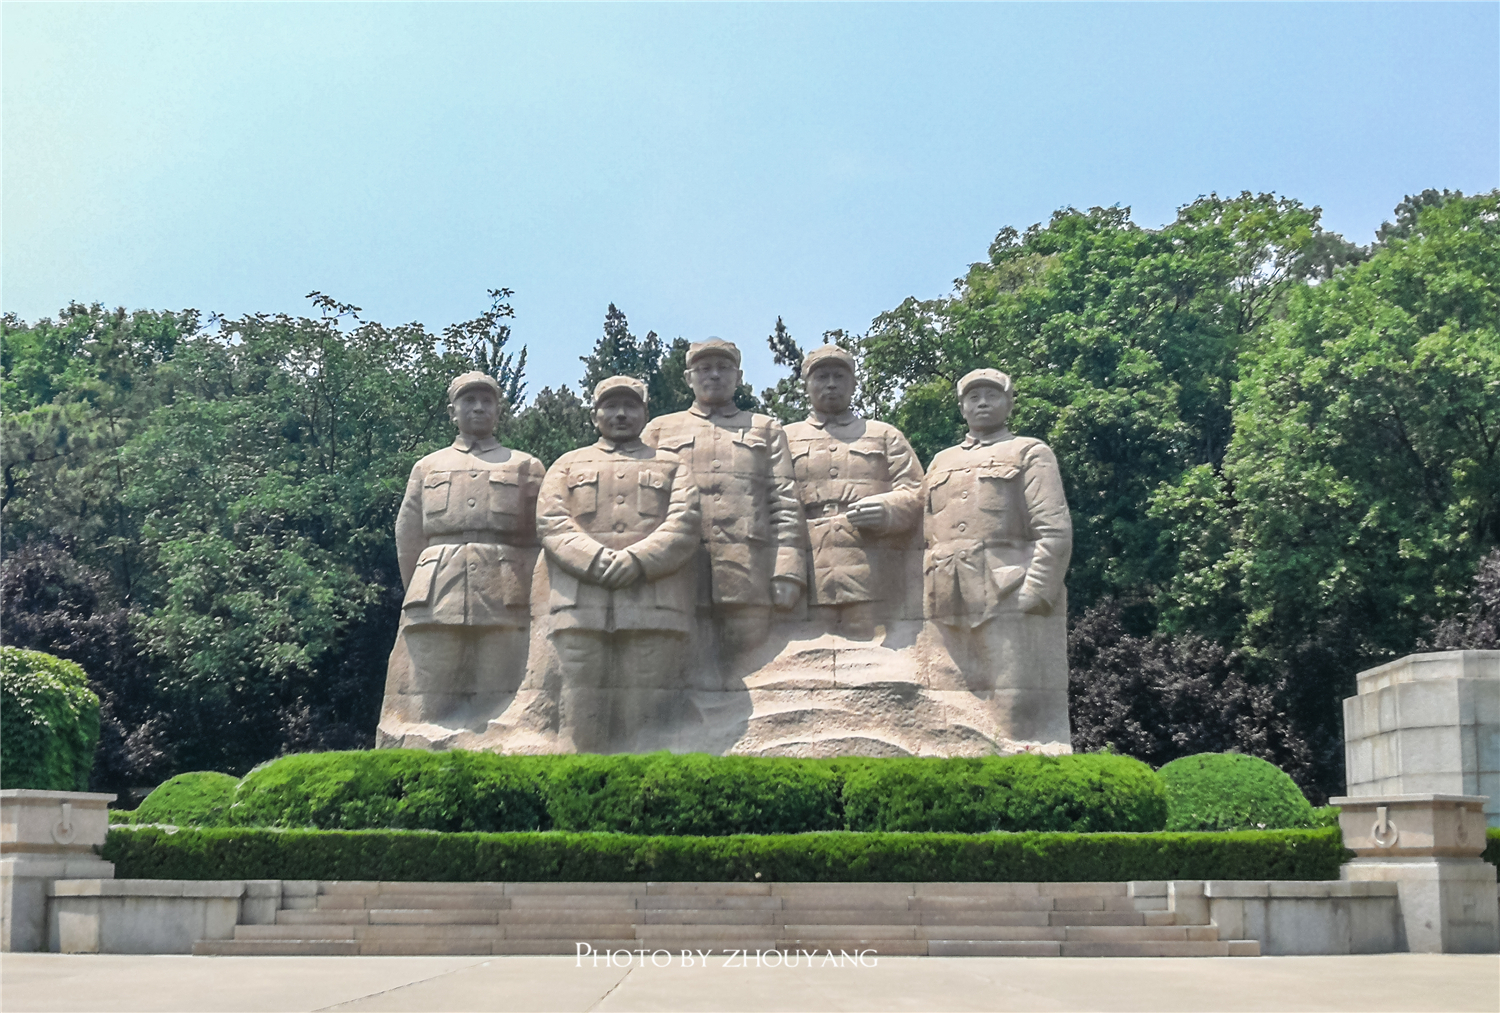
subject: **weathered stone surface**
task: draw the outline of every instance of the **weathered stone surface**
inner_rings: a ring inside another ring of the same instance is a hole
[[[687,378],[698,400],[692,410],[644,423],[644,384],[616,376],[594,392],[600,443],[560,458],[546,476],[539,511],[543,552],[529,584],[531,627],[525,642],[465,647],[453,656],[507,665],[524,656],[526,678],[472,672],[463,676],[476,695],[453,705],[464,720],[417,720],[415,686],[443,684],[439,673],[421,676],[409,653],[423,635],[407,620],[392,659],[380,744],[434,749],[467,748],[517,753],[690,751],[760,756],[954,756],[1071,752],[1067,699],[1065,572],[1071,549],[1071,523],[1052,452],[1039,441],[1013,436],[1005,426],[1013,400],[1008,376],[981,369],[960,381],[960,400],[972,431],[963,444],[941,453],[926,477],[900,432],[849,412],[854,380],[847,353],[830,345],[808,354],[803,368],[814,413],[785,431],[771,418],[737,410],[731,398],[742,377],[733,345],[712,340],[692,347]],[[622,402],[634,403],[631,425],[623,425]]]
[[[0,950],[9,952],[47,949],[47,894],[54,881],[85,876],[105,880],[113,878],[114,864],[102,860],[96,852],[104,843],[108,828],[107,804],[117,797],[111,794],[15,789],[0,790]]]
[[[1489,826],[1500,826],[1500,651],[1454,651],[1411,655],[1358,674],[1358,694],[1343,701],[1348,794],[1352,797],[1422,793],[1487,796],[1484,808]]]

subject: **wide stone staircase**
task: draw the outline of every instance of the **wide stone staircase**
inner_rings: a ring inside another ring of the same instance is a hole
[[[620,963],[663,951],[726,954],[777,951],[786,956],[866,953],[878,956],[1259,956],[1256,940],[1224,940],[1205,912],[1169,911],[1165,883],[467,883],[285,882],[273,923],[236,925],[234,939],[199,941],[195,955],[287,955],[580,954],[614,954]]]

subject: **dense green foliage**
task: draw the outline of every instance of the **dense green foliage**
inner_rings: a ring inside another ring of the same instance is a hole
[[[847,760],[836,763],[844,782],[842,794],[848,830],[921,831],[976,833],[992,831],[1148,832],[1164,829],[1168,809],[1161,780],[1147,765],[1127,757],[1103,755],[1048,757],[1022,755],[1004,758]]]
[[[215,772],[200,771],[177,775],[154,789],[131,815],[129,822],[137,824],[162,824],[204,827],[226,826],[238,780],[231,775]]]
[[[658,837],[575,833],[439,834],[404,831],[333,831],[245,829],[183,829],[171,835],[158,828],[112,828],[102,853],[122,878],[222,879],[231,878],[410,881],[531,881],[992,882],[1113,882],[1133,880],[1212,879],[1334,880],[1347,853],[1336,830],[1271,831],[1216,834],[880,834],[848,833],[714,837]]]
[[[1161,781],[1144,763],[1118,756],[1018,757],[982,760],[816,760],[668,754],[592,756],[502,756],[486,753],[377,750],[290,755],[253,770],[238,787],[230,819],[235,825],[327,829],[422,829],[444,831],[554,830],[659,835],[779,834],[825,831],[1153,831],[1163,827],[1167,807]]]
[[[458,751],[435,753],[417,750],[373,750],[289,755],[252,770],[237,789],[232,819],[237,825],[339,829],[390,828],[447,831],[514,831],[542,829],[550,826],[540,759]]]
[[[1487,828],[1486,837],[1486,847],[1482,855],[1483,860],[1493,865],[1500,866],[1500,828]]]
[[[1275,194],[1200,197],[1162,229],[1140,228],[1125,208],[1066,209],[1023,231],[1007,227],[947,297],[900,302],[859,335],[830,332],[858,361],[860,410],[903,427],[925,461],[961,434],[952,383],[974,366],[1001,367],[1017,379],[1016,431],[1048,440],[1059,459],[1077,531],[1069,580],[1071,697],[1076,749],[1114,748],[1156,766],[1198,752],[1235,750],[1276,762],[1317,802],[1343,787],[1338,704],[1359,670],[1430,644],[1492,646],[1496,577],[1472,577],[1500,540],[1500,198],[1428,191],[1405,200],[1367,248],[1321,230],[1319,210]],[[280,753],[370,746],[401,599],[391,526],[410,464],[450,440],[442,393],[454,373],[476,367],[496,375],[511,402],[500,438],[547,461],[594,438],[586,404],[590,380],[623,371],[648,382],[652,415],[684,408],[686,339],[637,338],[611,305],[579,390],[546,388],[527,401],[524,350],[511,352],[509,292],[494,289],[484,313],[436,333],[360,320],[356,309],[314,293],[317,316],[204,317],[197,312],[129,312],[72,304],[54,320],[0,319],[0,407],[4,407],[0,614],[7,643],[47,650],[84,665],[103,704],[97,788],[147,785],[184,769],[243,771]],[[765,410],[790,420],[806,409],[796,377],[803,351],[781,319],[767,338],[784,376],[755,379]],[[757,404],[747,383],[736,400]]]
[[[1165,786],[1167,806],[1166,829],[1174,831],[1212,831],[1301,828],[1313,825],[1314,811],[1294,782],[1283,772],[1263,759],[1239,754],[1200,754],[1184,757],[1163,766],[1158,773]]]
[[[844,829],[840,805],[841,779],[821,761],[657,753],[645,756],[622,755],[562,757],[548,765],[548,811],[555,829],[574,831],[611,831],[642,835],[707,835],[792,833]]]
[[[0,788],[81,791],[87,790],[100,728],[98,697],[89,689],[86,675],[78,665],[41,652],[0,646]]]

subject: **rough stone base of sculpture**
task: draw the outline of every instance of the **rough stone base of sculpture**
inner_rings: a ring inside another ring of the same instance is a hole
[[[1055,663],[1049,671],[1018,671],[1002,667],[978,672],[954,660],[953,632],[935,624],[907,619],[879,627],[871,640],[857,640],[826,633],[814,623],[783,624],[772,640],[721,675],[704,644],[694,649],[684,690],[634,691],[662,697],[636,709],[660,716],[654,725],[606,746],[607,752],[704,752],[720,755],[820,757],[849,756],[967,756],[1070,753],[1065,653],[1060,649],[1049,652]],[[567,715],[560,713],[555,662],[546,639],[533,636],[528,678],[504,713],[496,716],[483,731],[383,719],[379,745],[429,749],[465,748],[528,754],[575,753]],[[1062,609],[1052,618],[1000,616],[973,633],[959,636],[1004,653],[1007,638],[1026,635],[1056,639],[1061,649],[1065,618]],[[1003,683],[996,684],[995,671],[1006,672]]]

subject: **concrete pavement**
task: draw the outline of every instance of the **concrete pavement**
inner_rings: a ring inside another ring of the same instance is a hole
[[[35,954],[6,953],[0,960],[0,1009],[7,1013],[30,1011],[215,1011],[405,1010],[416,1011],[835,1010],[1244,1011],[1500,1011],[1500,957],[1414,954],[1322,957],[1198,958],[878,958],[874,967],[800,960],[797,967],[743,967],[720,956],[686,966],[676,953],[665,968],[633,957],[629,968],[562,957],[215,957]]]

